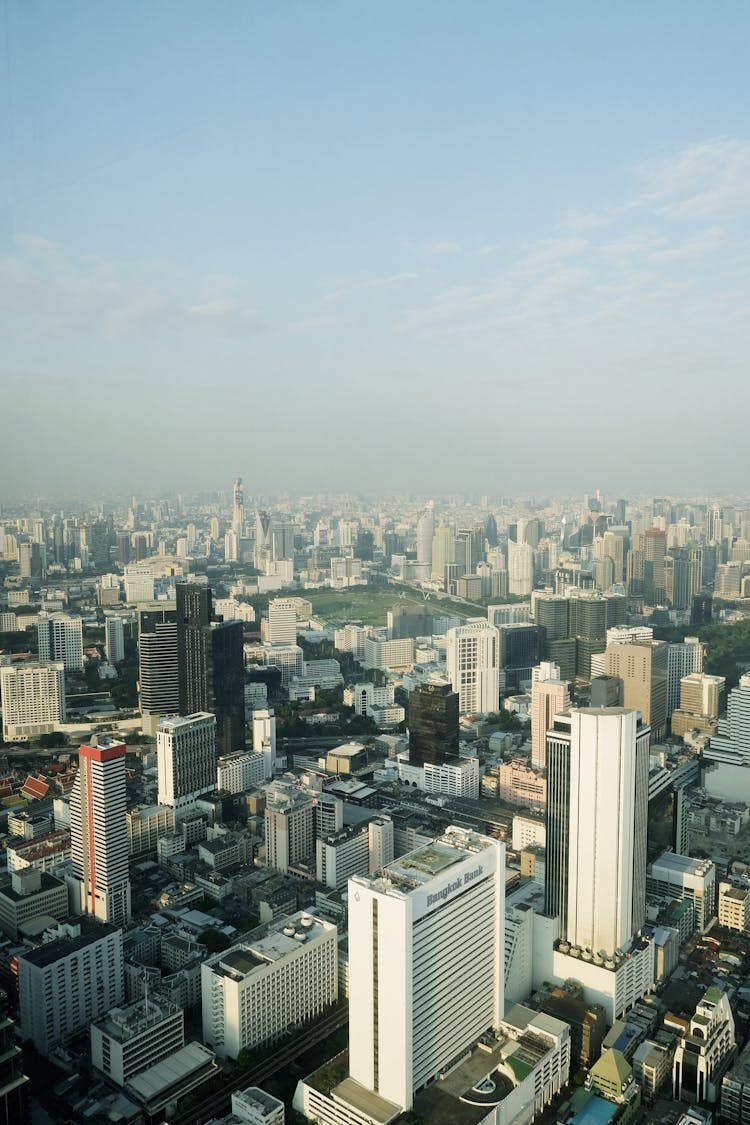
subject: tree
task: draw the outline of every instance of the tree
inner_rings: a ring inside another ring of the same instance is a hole
[[[231,941],[226,934],[212,927],[203,931],[199,937],[199,942],[207,947],[209,954],[223,951],[230,947]]]

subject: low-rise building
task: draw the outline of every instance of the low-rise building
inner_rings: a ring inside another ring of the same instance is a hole
[[[719,885],[718,900],[718,917],[719,925],[736,931],[747,932],[750,928],[750,889],[746,886],[736,886],[729,882],[721,881]]]
[[[117,1085],[123,1086],[134,1076],[184,1046],[184,1015],[181,1009],[157,995],[122,1007],[113,1008],[107,1015],[91,1026],[91,1054],[93,1066]]]
[[[0,891],[0,930],[12,939],[18,938],[20,928],[34,917],[46,916],[59,920],[66,918],[69,912],[68,903],[68,891],[65,883],[49,874],[31,867],[11,873],[11,885],[3,887]]]

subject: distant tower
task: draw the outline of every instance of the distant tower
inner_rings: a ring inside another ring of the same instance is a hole
[[[433,510],[430,506],[420,517],[417,522],[416,535],[417,564],[421,569],[418,577],[427,579],[431,576],[434,528],[434,517]]]
[[[80,902],[82,913],[94,915],[98,920],[121,926],[130,919],[130,892],[126,816],[125,743],[103,736],[93,736],[90,745],[81,745],[79,753],[79,770],[71,795],[71,852],[74,871],[80,884]]]
[[[531,726],[532,740],[531,763],[534,768],[544,768],[546,764],[546,733],[551,727],[554,716],[567,710],[570,705],[570,700],[567,681],[561,681],[559,665],[549,662],[544,662],[534,668],[532,674],[531,705]]]
[[[244,492],[242,482],[242,478],[236,478],[233,484],[233,504],[232,527],[241,539],[244,523]]]

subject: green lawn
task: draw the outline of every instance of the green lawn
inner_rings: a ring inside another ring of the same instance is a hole
[[[451,601],[431,593],[426,601],[421,595],[397,586],[385,587],[356,587],[341,591],[328,590],[310,591],[300,591],[301,595],[311,602],[314,613],[333,625],[345,624],[350,621],[361,621],[363,625],[386,626],[387,612],[397,605],[404,605],[410,608],[419,609],[426,607],[435,615],[448,615],[464,618],[474,616],[487,616],[481,606],[473,607],[464,603]]]

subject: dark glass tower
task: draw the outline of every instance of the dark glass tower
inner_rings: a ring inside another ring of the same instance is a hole
[[[213,712],[217,721],[217,753],[222,755],[245,747],[243,626],[241,622],[224,622],[213,618],[212,595],[210,587],[178,582],[176,589],[178,685],[179,713],[184,716],[202,712]]]
[[[409,708],[410,762],[419,765],[426,763],[440,764],[459,755],[459,696],[449,684],[428,684],[418,686],[410,695]]]

